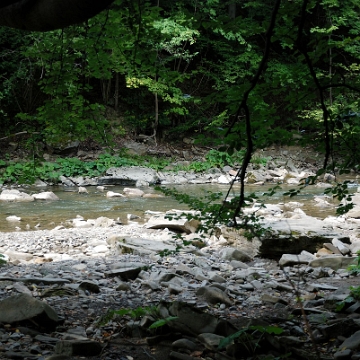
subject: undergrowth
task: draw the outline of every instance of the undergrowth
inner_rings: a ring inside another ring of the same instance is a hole
[[[235,166],[239,165],[243,156],[243,152],[238,152],[231,155],[225,152],[212,149],[206,154],[203,161],[195,161],[185,166],[175,165],[171,167],[169,166],[174,163],[174,159],[168,158],[160,158],[149,156],[128,155],[124,150],[120,155],[103,154],[98,157],[98,159],[90,161],[84,161],[78,158],[59,158],[53,162],[43,161],[39,159],[34,159],[20,162],[0,160],[0,184],[8,183],[27,184],[32,184],[38,179],[48,183],[58,183],[61,176],[70,177],[82,176],[91,178],[104,175],[109,168],[114,167],[137,166],[144,166],[159,171],[169,167],[175,172],[182,170],[184,171],[203,172],[213,168],[220,168],[226,165]],[[254,163],[265,165],[267,160],[264,158],[256,159]]]

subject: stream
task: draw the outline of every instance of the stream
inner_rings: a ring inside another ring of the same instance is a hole
[[[113,186],[102,192],[93,187],[87,187],[88,194],[79,194],[76,188],[56,186],[46,188],[45,191],[52,191],[61,199],[57,201],[11,202],[0,202],[0,232],[12,232],[20,229],[26,231],[28,223],[30,230],[39,229],[52,229],[56,226],[63,224],[79,215],[87,219],[93,219],[103,216],[114,219],[119,219],[123,224],[127,224],[127,215],[131,213],[140,217],[137,221],[145,222],[145,211],[166,211],[172,209],[188,210],[187,205],[181,204],[171,197],[145,198],[105,198],[106,190],[122,193],[124,186]],[[266,203],[277,203],[293,201],[297,201],[305,204],[302,208],[306,214],[323,219],[330,215],[335,215],[335,207],[320,208],[313,199],[314,195],[320,195],[324,194],[324,189],[313,186],[306,187],[298,196],[291,198],[283,195],[287,190],[297,187],[284,185],[274,196],[266,198]],[[228,191],[229,186],[212,184],[198,185],[187,185],[171,186],[179,191],[192,195],[202,195],[208,191],[221,192],[225,195]],[[265,200],[263,193],[275,185],[271,184],[262,186],[253,186],[247,185],[246,189],[249,193],[253,192],[261,199]],[[31,187],[19,190],[31,194],[41,192],[40,188]],[[22,218],[20,222],[10,222],[4,219],[12,214]],[[239,192],[240,186],[235,184],[229,197]],[[151,187],[144,191],[149,193],[162,194]],[[350,188],[356,190],[357,186]]]

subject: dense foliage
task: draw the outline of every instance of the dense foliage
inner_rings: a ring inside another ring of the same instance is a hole
[[[127,131],[155,136],[158,141],[165,137],[178,137],[179,133],[196,134],[212,141],[219,139],[222,129],[227,130],[232,126],[232,135],[225,142],[239,149],[247,145],[245,110],[240,104],[246,95],[246,107],[251,115],[251,133],[255,147],[262,147],[269,143],[291,141],[301,135],[302,141],[326,138],[353,160],[359,158],[356,137],[359,131],[358,92],[359,26],[357,20],[360,5],[354,0],[293,1],[238,1],[224,2],[217,0],[164,2],[117,0],[109,10],[88,21],[84,26],[76,26],[46,33],[26,33],[6,28],[0,28],[1,58],[0,73],[3,80],[0,89],[2,131],[6,136],[20,131],[41,134],[41,138],[48,143],[64,142],[74,138],[82,140],[91,137],[108,143],[111,136],[121,136]],[[118,116],[109,115],[114,108]]]
[[[45,33],[27,33],[5,28],[0,29],[1,56],[0,73],[3,80],[0,86],[1,138],[11,139],[26,133],[26,140],[33,153],[42,151],[36,144],[51,146],[71,141],[92,139],[111,146],[111,139],[129,134],[146,136],[156,142],[189,135],[231,154],[241,152],[243,161],[239,178],[242,185],[238,207],[234,214],[238,214],[244,202],[243,188],[246,169],[255,149],[275,143],[287,143],[312,144],[324,150],[324,169],[337,167],[334,158],[346,159],[342,166],[357,168],[359,161],[358,137],[360,132],[359,91],[359,32],[358,17],[360,5],[356,0],[231,1],[209,0],[200,1],[184,0],[173,2],[116,0],[110,8],[82,25]],[[202,164],[195,164],[196,170],[201,170]]]
[[[62,176],[69,177],[76,177],[80,176],[92,178],[104,175],[108,169],[112,167],[133,166],[143,166],[157,170],[167,170],[175,173],[180,171],[197,172],[203,172],[215,168],[221,168],[227,165],[239,165],[243,158],[243,152],[234,153],[231,157],[228,153],[212,149],[205,156],[203,161],[194,161],[187,164],[183,164],[175,162],[170,158],[160,158],[149,156],[128,154],[125,149],[113,155],[106,153],[100,154],[96,160],[88,161],[84,161],[76,157],[64,158],[59,157],[56,161],[42,161],[38,159],[19,161],[8,161],[0,160],[0,185],[7,183],[32,184],[38,179],[50,184],[57,184]],[[266,164],[267,158],[253,158],[253,164]]]

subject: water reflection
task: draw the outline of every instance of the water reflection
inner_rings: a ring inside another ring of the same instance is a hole
[[[119,218],[123,223],[127,223],[127,214],[134,214],[140,216],[140,221],[144,221],[144,214],[146,210],[159,211],[166,211],[172,209],[187,209],[186,205],[178,203],[175,199],[169,197],[149,198],[106,198],[106,192],[100,192],[94,187],[87,187],[89,194],[79,194],[76,187],[72,188],[57,186],[45,189],[46,191],[52,191],[59,197],[61,201],[37,201],[26,203],[16,203],[0,202],[0,231],[14,231],[17,226],[26,231],[26,225],[29,224],[31,230],[39,224],[38,229],[50,229],[80,215],[87,219],[94,219],[100,216],[104,216],[115,219]],[[292,198],[282,195],[291,188],[285,185],[276,194],[265,200],[270,203],[275,203],[293,201],[304,203],[303,209],[307,214],[321,218],[335,214],[334,208],[318,208],[313,200],[313,195],[320,195],[324,193],[324,189],[313,186],[306,187],[298,196]],[[209,185],[189,185],[173,186],[179,191],[192,195],[203,195],[208,191],[227,193],[229,188],[227,185]],[[248,193],[254,192],[260,199],[264,199],[263,194],[272,186],[247,186]],[[15,215],[22,218],[21,222],[9,222],[4,219],[10,215]],[[240,187],[235,185],[230,193],[232,197],[238,195]],[[124,187],[116,186],[107,188],[115,192],[122,192]],[[40,192],[39,188],[21,190],[31,194]],[[146,192],[151,193],[162,194],[150,187]]]

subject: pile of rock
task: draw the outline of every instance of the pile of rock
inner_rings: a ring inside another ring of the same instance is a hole
[[[357,283],[357,278],[350,275],[346,268],[351,263],[356,263],[357,236],[354,232],[354,223],[347,221],[312,221],[304,215],[295,219],[279,216],[284,213],[270,205],[263,221],[272,230],[267,238],[250,242],[243,236],[242,232],[232,228],[220,228],[199,248],[199,239],[195,231],[199,222],[189,221],[187,216],[174,219],[175,211],[171,211],[172,221],[164,214],[152,214],[145,226],[136,223],[126,226],[114,223],[109,227],[98,227],[0,234],[0,253],[5,253],[11,263],[1,269],[0,278],[0,349],[2,358],[55,359],[60,355],[67,359],[90,355],[97,359],[116,359],[129,356],[129,348],[122,342],[123,337],[145,338],[144,348],[156,347],[167,353],[166,359],[195,359],[200,355],[208,359],[235,359],[258,356],[262,353],[271,354],[275,357],[290,353],[293,358],[314,359],[313,341],[324,359],[349,359],[358,357],[360,324],[358,313],[360,306],[356,301],[347,301],[350,285]],[[150,313],[140,319],[103,317],[108,309],[132,309],[156,305],[156,313]],[[245,345],[242,336],[219,350],[219,343],[238,331],[252,341]],[[194,245],[184,246],[174,235],[173,230],[182,231],[185,238]],[[166,324],[155,332],[148,328],[159,317]],[[280,253],[275,244],[282,241],[283,250],[293,249],[289,254]],[[335,309],[338,303],[346,300],[343,312],[337,313]],[[271,260],[264,255],[273,248]],[[161,345],[171,343],[170,349]],[[307,320],[301,315],[307,313]]]

